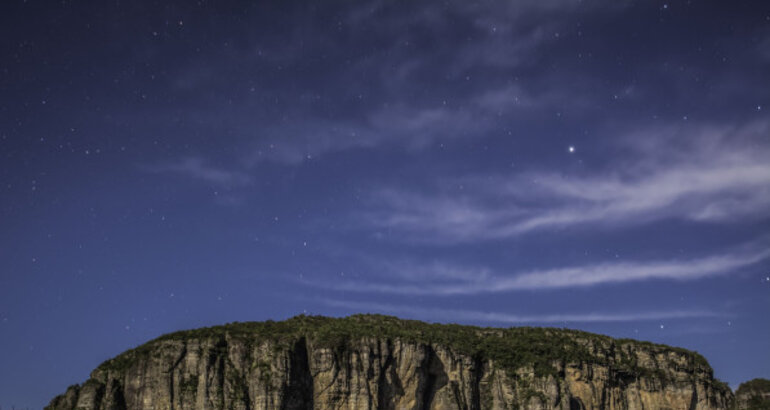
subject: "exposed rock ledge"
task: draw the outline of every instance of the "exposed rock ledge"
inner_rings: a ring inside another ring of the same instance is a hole
[[[734,395],[727,386],[713,378],[713,371],[704,358],[697,353],[678,348],[561,329],[529,328],[494,329],[466,326],[430,324],[376,315],[358,315],[340,319],[301,316],[280,322],[240,323],[168,334],[101,364],[84,384],[72,386],[65,393],[53,399],[47,410],[86,410],[283,409],[683,409],[728,409]]]

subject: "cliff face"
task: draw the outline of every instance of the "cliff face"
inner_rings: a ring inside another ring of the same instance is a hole
[[[66,393],[53,399],[47,410],[188,409],[464,409],[726,409],[733,397],[728,387],[714,379],[711,368],[700,355],[680,349],[565,330],[528,328],[490,329],[451,325],[433,325],[378,316],[358,316],[342,319],[300,317],[281,322],[237,324],[167,335],[101,364],[83,385],[70,387]]]
[[[738,410],[770,410],[770,380],[758,378],[742,383],[735,392],[734,409]]]

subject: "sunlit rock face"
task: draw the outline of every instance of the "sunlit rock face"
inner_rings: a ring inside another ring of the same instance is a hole
[[[711,367],[699,354],[678,348],[559,329],[524,328],[496,329],[451,325],[434,325],[382,316],[360,315],[342,319],[300,316],[283,322],[243,323],[169,334],[101,364],[86,382],[53,399],[47,410],[189,409],[390,409],[728,409],[732,402],[732,392],[714,377]]]

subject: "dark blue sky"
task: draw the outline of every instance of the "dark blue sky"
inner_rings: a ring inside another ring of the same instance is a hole
[[[770,109],[770,3],[763,1],[616,1],[612,0],[190,2],[148,1],[56,2],[8,0],[0,10],[0,407],[40,407],[107,358],[169,331],[236,321],[282,319],[302,313],[339,316],[368,311],[433,321],[495,326],[557,326],[672,344],[701,352],[732,387],[749,378],[770,376]]]

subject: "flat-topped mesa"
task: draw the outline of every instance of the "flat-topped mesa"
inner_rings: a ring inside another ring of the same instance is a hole
[[[713,378],[713,371],[701,355],[684,349],[569,330],[546,328],[519,328],[501,329],[426,323],[377,315],[356,315],[341,319],[303,315],[283,321],[238,323],[168,334],[102,363],[84,384],[70,387],[66,393],[52,400],[47,410],[186,409],[532,409],[727,409],[733,394],[725,384]]]

